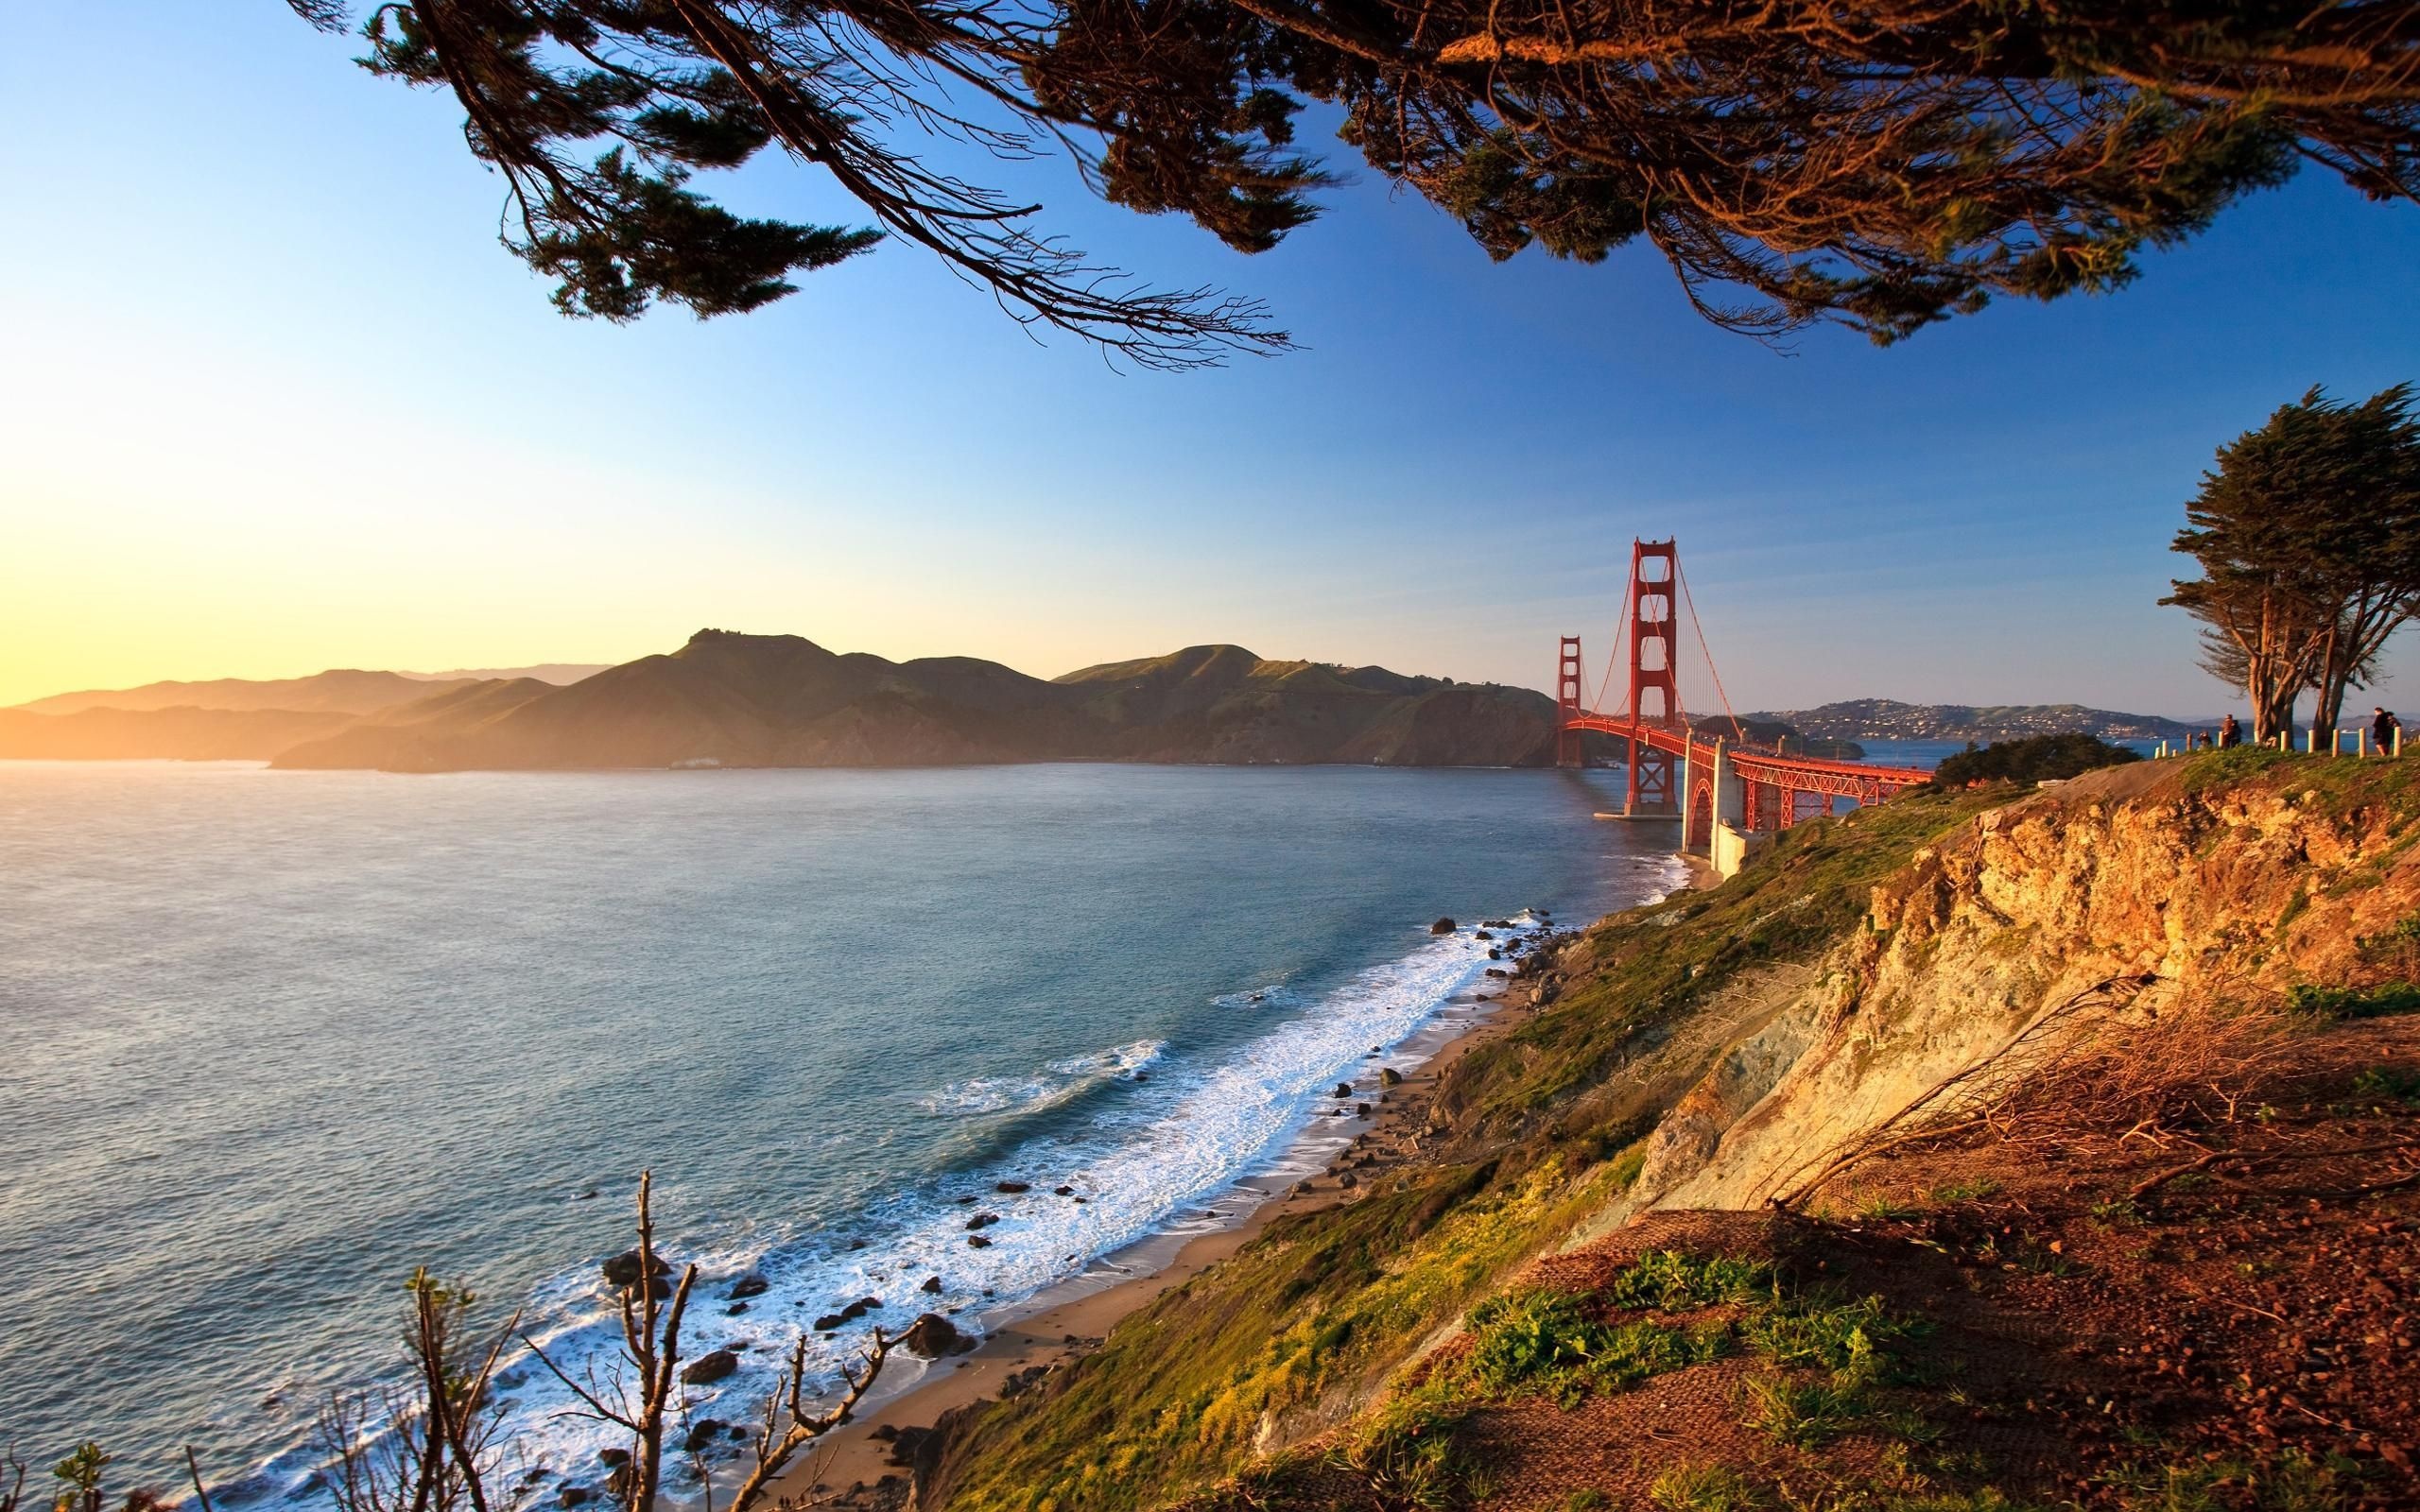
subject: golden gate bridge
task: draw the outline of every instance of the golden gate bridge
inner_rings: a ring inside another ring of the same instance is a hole
[[[1828,816],[1839,800],[1871,805],[1931,779],[1929,770],[1815,758],[1748,739],[1746,726],[1731,712],[1680,569],[1676,540],[1635,540],[1620,639],[1627,644],[1628,692],[1619,709],[1603,709],[1622,660],[1618,647],[1592,703],[1585,700],[1580,637],[1562,636],[1557,677],[1558,765],[1581,767],[1584,732],[1618,737],[1626,743],[1628,770],[1624,815],[1635,817],[1664,816],[1683,818],[1683,850],[1714,850],[1719,826],[1747,836],[1789,828],[1804,816]],[[1676,610],[1685,608],[1723,714],[1693,722],[1683,709],[1675,655]]]

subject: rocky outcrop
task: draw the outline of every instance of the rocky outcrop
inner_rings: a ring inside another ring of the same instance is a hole
[[[1786,1194],[1831,1153],[1893,1117],[1954,1075],[1990,1073],[1996,1057],[2056,1008],[2098,1015],[2117,1031],[2175,1005],[2278,999],[2301,982],[2341,982],[2359,969],[2359,943],[2420,908],[2416,816],[2360,785],[2304,786],[2289,764],[2272,779],[2196,788],[2171,762],[2112,769],[1995,808],[1915,854],[1906,868],[1873,890],[1867,918],[1831,951],[1778,1013],[1732,1043],[1655,1126],[1628,1208],[1749,1208]]]

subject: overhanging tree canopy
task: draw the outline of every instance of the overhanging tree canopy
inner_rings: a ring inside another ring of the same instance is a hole
[[[369,12],[370,67],[459,98],[472,148],[510,183],[509,244],[558,284],[565,311],[624,320],[661,299],[710,315],[752,309],[792,291],[791,275],[847,258],[887,234],[923,245],[1027,323],[1073,331],[1146,365],[1181,367],[1287,343],[1258,304],[1202,290],[1151,291],[1094,265],[1035,224],[1041,210],[926,164],[932,137],[954,137],[1011,160],[1064,148],[1112,202],[1187,215],[1237,249],[1261,251],[1310,218],[1322,168],[1292,148],[1292,120],[1311,99],[1343,110],[1342,138],[1389,179],[1419,189],[1499,259],[1531,245],[1589,262],[1643,236],[1669,261],[1697,308],[1722,325],[1768,336],[1830,318],[1889,342],[2001,294],[2047,298],[2124,284],[2140,250],[2191,235],[2237,196],[2317,162],[2373,198],[2420,199],[2420,0],[411,0]],[[695,170],[734,166],[773,144],[830,173],[873,222],[858,229],[741,218],[686,186]],[[304,18],[332,30],[353,23],[346,0],[287,0]]]

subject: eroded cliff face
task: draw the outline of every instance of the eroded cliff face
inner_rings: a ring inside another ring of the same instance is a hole
[[[2108,1014],[2156,1012],[2183,1002],[2274,1000],[2300,983],[2342,984],[2371,969],[2358,941],[2383,934],[2420,905],[2420,822],[2405,782],[2308,764],[2281,763],[2244,781],[2210,782],[2205,768],[2171,762],[2110,769],[1987,812],[1914,855],[1908,867],[1873,891],[1869,919],[1822,958],[1807,984],[1778,1012],[1727,1048],[1651,1134],[1646,1161],[1621,1210],[1757,1207],[1806,1179],[1830,1153],[1891,1119],[1949,1077],[1986,1064],[2047,1013],[2066,1004],[2109,1002]]]

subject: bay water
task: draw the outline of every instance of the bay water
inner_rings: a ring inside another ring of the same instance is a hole
[[[883,771],[393,775],[274,772],[243,764],[0,763],[0,1268],[13,1295],[0,1340],[0,1438],[44,1465],[89,1436],[118,1457],[117,1483],[179,1487],[182,1445],[193,1444],[223,1504],[314,1502],[315,1417],[327,1392],[392,1377],[412,1268],[473,1284],[491,1317],[510,1311],[574,1372],[611,1353],[598,1262],[627,1247],[636,1175],[653,1170],[662,1246],[703,1270],[686,1351],[734,1348],[741,1369],[700,1392],[697,1414],[745,1421],[802,1332],[820,1373],[928,1308],[972,1327],[1073,1276],[1104,1273],[1136,1241],[1223,1222],[1349,1080],[1472,1012],[1488,964],[1480,919],[1582,921],[1676,885],[1675,825],[1595,822],[1618,802],[1619,773],[1063,765]],[[506,1435],[542,1485],[588,1473],[608,1437],[542,1369],[508,1363]],[[868,1297],[884,1305],[825,1334],[812,1321]],[[997,1214],[980,1250],[965,1243],[974,1213]],[[749,1275],[766,1283],[739,1311],[729,1291]]]

